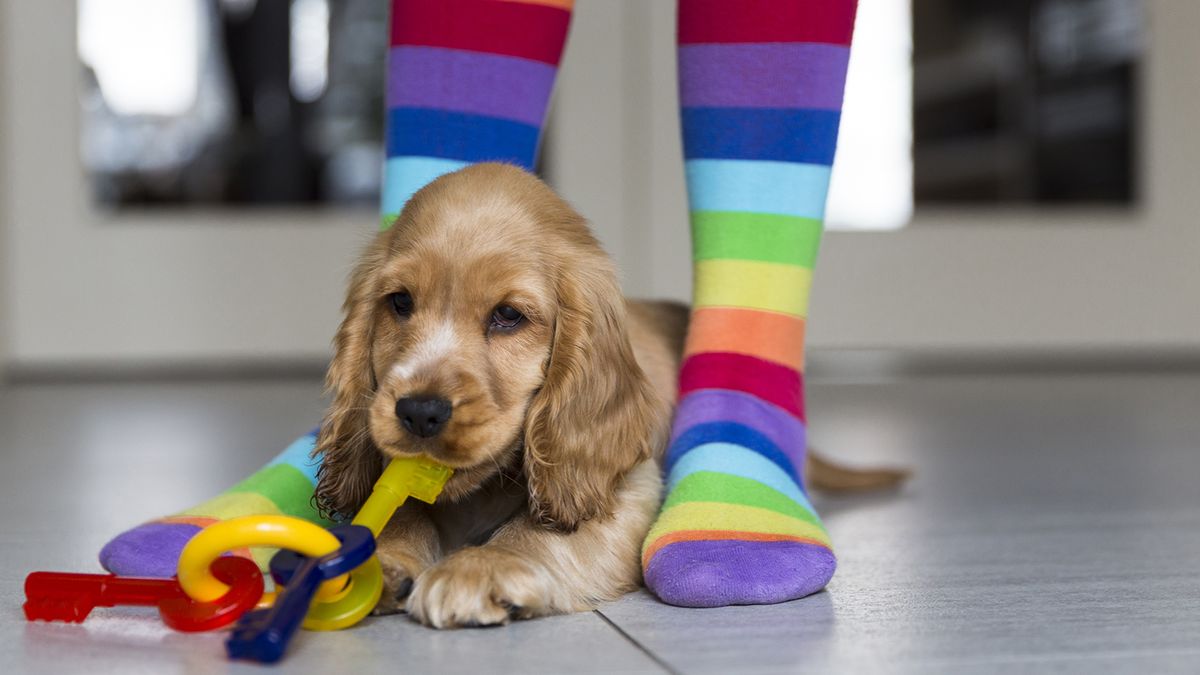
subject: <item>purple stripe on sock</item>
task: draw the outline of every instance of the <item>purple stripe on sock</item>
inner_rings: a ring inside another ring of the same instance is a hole
[[[696,425],[717,422],[734,422],[754,429],[765,436],[801,469],[806,445],[806,433],[804,424],[783,410],[746,393],[719,389],[697,390],[685,396],[678,405],[673,425],[671,441],[672,446],[680,436]]]
[[[687,107],[751,107],[841,110],[849,48],[837,45],[804,43],[734,43],[686,45],[679,48],[679,73],[681,105]]]
[[[388,73],[388,107],[428,108],[481,115],[516,121],[538,127],[542,124],[557,69],[547,64],[515,57],[434,47],[400,46],[390,49]]]
[[[99,553],[100,564],[110,573],[125,576],[158,577],[170,577],[176,574],[179,556],[185,545],[201,528],[193,524],[150,522],[125,532],[108,542]]]
[[[696,607],[777,603],[804,597],[824,588],[835,571],[836,561],[831,551],[823,546],[789,541],[702,540],[677,542],[660,549],[645,568],[645,583],[664,602],[677,606]]]

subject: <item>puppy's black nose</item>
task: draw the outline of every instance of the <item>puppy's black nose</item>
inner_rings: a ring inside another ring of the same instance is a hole
[[[407,431],[421,438],[427,438],[435,436],[442,430],[452,414],[452,406],[450,402],[442,398],[430,396],[413,396],[399,399],[396,404],[396,414],[402,425]]]

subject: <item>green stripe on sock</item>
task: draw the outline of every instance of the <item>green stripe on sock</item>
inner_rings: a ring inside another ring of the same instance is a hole
[[[741,259],[797,265],[812,269],[816,259],[823,227],[820,220],[791,216],[743,212],[713,211],[698,211],[691,215],[695,259]]]
[[[789,497],[759,482],[736,475],[707,471],[698,471],[685,477],[674,486],[662,508],[664,512],[673,505],[688,502],[718,502],[756,507],[766,509],[820,526],[820,522],[815,515]]]
[[[276,464],[265,467],[228,490],[227,493],[253,493],[261,495],[275,504],[282,513],[320,523],[329,522],[320,518],[316,510],[312,505],[313,485],[305,475],[293,466],[286,464]]]

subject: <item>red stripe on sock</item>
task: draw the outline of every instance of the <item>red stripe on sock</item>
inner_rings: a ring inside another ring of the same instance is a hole
[[[391,45],[414,45],[440,47],[497,54],[530,59],[554,65],[559,63],[569,24],[571,13],[564,9],[547,5],[516,2],[499,2],[495,0],[403,0],[392,4]]]
[[[721,389],[745,392],[784,409],[800,420],[804,421],[803,379],[800,373],[784,366],[753,357],[734,353],[710,352],[690,356],[684,361],[680,374],[680,399],[692,391],[708,389]]]
[[[678,21],[678,44],[721,43],[800,42],[849,45],[852,37],[857,0],[679,0]]]

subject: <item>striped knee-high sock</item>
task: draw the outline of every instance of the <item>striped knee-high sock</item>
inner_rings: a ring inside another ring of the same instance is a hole
[[[480,161],[505,161],[533,171],[540,135],[569,24],[573,0],[393,0],[387,91],[387,155],[382,196],[383,227],[388,227],[413,193],[438,176]]]
[[[508,161],[532,171],[541,129],[570,20],[572,0],[392,0],[391,44],[388,55],[386,163],[382,205],[383,226],[387,228],[412,194],[435,177],[478,161]],[[150,521],[126,531],[109,541],[100,552],[100,563],[111,572],[122,575],[167,577],[175,574],[179,554],[188,540],[207,525],[235,516],[261,514],[287,514],[328,525],[311,505],[319,460],[309,459],[315,444],[315,432],[297,440],[263,468],[224,493],[179,514]],[[252,556],[265,568],[272,550],[241,551]]]
[[[805,319],[812,271],[822,230],[825,201],[836,141],[856,0],[680,0],[678,29],[681,112],[695,264],[694,308],[680,378],[680,399],[666,460],[669,492],[661,513],[644,543],[643,562],[646,585],[665,602],[686,606],[773,603],[805,596],[824,588],[837,566],[827,534],[803,489],[802,474],[806,444],[803,381]]]

